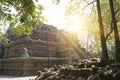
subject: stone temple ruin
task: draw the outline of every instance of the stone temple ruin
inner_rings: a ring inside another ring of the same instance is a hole
[[[62,30],[58,30],[58,29],[51,25],[47,25],[45,24],[40,27],[36,27],[36,30],[35,28],[30,36],[14,36],[11,34],[11,30],[7,30],[8,38],[12,41],[7,44],[8,45],[3,46],[3,44],[0,45],[0,74],[10,75],[19,76],[35,75],[37,71],[38,70],[42,69],[46,67],[50,67],[54,65],[59,65],[69,63],[70,60],[75,60],[73,59],[79,58],[77,54],[73,54],[76,53],[76,49],[72,47],[72,44],[66,38],[65,40],[65,35],[70,36],[68,33]],[[70,40],[74,39],[74,41],[76,44],[77,48],[81,49],[82,51],[83,52],[84,52],[84,49],[80,47],[77,46],[78,42],[77,38],[73,38],[71,35]],[[78,53],[81,54],[83,54],[82,53]]]

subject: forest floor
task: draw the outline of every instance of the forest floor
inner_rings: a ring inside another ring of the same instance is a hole
[[[34,80],[36,76],[32,76],[22,77],[8,76],[4,75],[0,75],[0,80]]]

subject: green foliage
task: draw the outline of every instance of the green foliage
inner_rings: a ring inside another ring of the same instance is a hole
[[[45,22],[43,21],[47,21],[46,20],[42,14],[42,12],[44,9],[42,5],[36,5],[34,4],[35,0],[0,0],[0,22],[2,23],[1,26],[5,27],[9,27],[13,28],[13,31],[12,32],[16,35],[20,36],[21,35],[30,35],[32,30],[33,30],[33,27],[38,26],[39,26]],[[15,12],[12,12],[12,10],[13,8]]]
[[[108,39],[107,44],[110,44],[106,46],[108,47],[108,54],[110,59],[115,59],[115,45],[114,41],[112,37],[109,37],[112,39]],[[112,35],[113,35],[113,34],[112,33]]]
[[[83,30],[83,32],[85,31],[89,32],[87,33],[92,37],[89,37],[89,42],[90,40],[90,39],[94,41],[93,42],[92,41],[90,45],[89,43],[88,46],[91,45],[91,44],[94,46],[91,48],[88,47],[88,51],[91,51],[92,49],[92,53],[99,53],[101,52],[100,43],[99,29],[98,24],[97,16],[96,11],[96,7],[95,7],[92,5],[88,6],[88,4],[87,0],[72,0],[67,7],[65,15],[66,15],[66,19],[69,23],[71,21],[69,21],[71,17],[71,16],[76,15],[78,15],[80,19],[79,20],[81,24],[82,22],[82,31],[80,31],[80,33],[81,35]],[[88,43],[84,44],[83,43],[85,42],[82,42],[81,45],[85,45]],[[85,33],[84,36],[86,36]],[[84,41],[86,41],[85,39]]]
[[[120,20],[117,24],[118,28],[118,31],[120,35]]]
[[[26,14],[27,16],[32,15],[33,15],[33,13],[35,9],[35,5],[33,1],[34,0],[0,0],[1,7],[0,11],[1,9],[4,13],[9,12],[10,12],[11,9],[9,8],[13,7],[19,14]]]
[[[12,31],[14,33],[12,34],[19,36],[24,35],[28,35],[26,36],[30,35],[33,29],[33,27],[28,23],[24,23],[26,24],[22,24],[18,25],[15,29],[14,27]]]
[[[46,21],[48,20],[42,15],[42,11],[44,10],[44,7],[40,5],[36,5],[36,8],[34,14],[34,18],[30,21],[33,21],[31,23],[35,26],[40,26],[42,24]]]
[[[6,38],[5,33],[4,33],[0,31],[0,42],[6,42],[6,43],[10,40]]]
[[[94,34],[93,40],[94,38],[94,43],[92,49],[90,47],[89,50],[92,50],[92,53],[101,53],[101,45],[100,40],[99,29],[97,15],[96,9],[96,5],[95,1],[94,3],[90,3],[94,0],[72,0],[67,7],[66,12],[65,16],[66,15],[67,16],[66,19],[68,19],[69,22],[71,16],[76,15],[76,14],[80,16],[78,17],[82,19],[80,19],[80,24],[82,21],[83,27],[84,25],[83,30],[89,31],[87,32],[91,33],[89,34],[92,35]],[[109,4],[109,0],[101,0],[101,9],[103,21],[103,24],[105,28],[104,30],[105,32],[105,36],[107,36],[107,35],[111,30],[111,16]],[[113,58],[115,52],[114,43],[114,35],[113,33],[108,37],[107,41],[108,53],[111,59],[112,58]],[[118,25],[119,35],[120,33],[120,18],[119,14],[120,16],[120,10],[119,12],[120,6],[119,7],[120,3],[120,0],[114,0],[115,8],[115,13],[118,9],[118,12],[116,14],[116,18],[118,22],[117,25]]]

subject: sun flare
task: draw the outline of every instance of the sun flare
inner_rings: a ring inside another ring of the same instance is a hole
[[[79,32],[81,29],[81,25],[77,24],[73,24],[70,28],[71,30],[75,32]]]
[[[43,14],[48,20],[48,21],[44,23],[48,24],[53,25],[57,27],[59,29],[64,29],[72,33],[73,32],[77,32],[77,33],[82,30],[82,26],[81,25],[82,21],[79,15],[77,14],[69,16],[66,16],[65,13],[65,9],[66,11],[65,5],[67,5],[69,1],[66,0],[62,2],[58,5],[54,4],[51,2],[49,2],[49,3],[44,0],[41,0],[41,2],[44,6],[45,8],[45,12],[44,10]],[[46,6],[46,2],[47,3],[49,4],[47,4]]]

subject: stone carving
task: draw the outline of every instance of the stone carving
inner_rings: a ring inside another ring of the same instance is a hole
[[[27,48],[23,48],[23,54],[22,52],[21,57],[29,57],[28,51]]]

